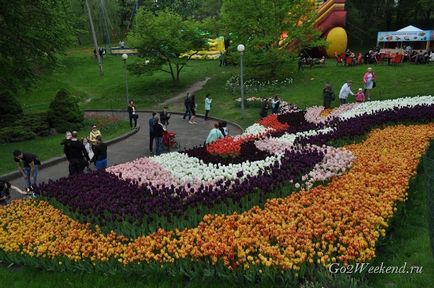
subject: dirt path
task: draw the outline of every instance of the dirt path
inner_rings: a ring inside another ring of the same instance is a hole
[[[194,84],[189,87],[184,91],[169,99],[168,99],[159,105],[163,105],[162,106],[178,102],[182,102],[179,100],[183,100],[186,95],[189,91],[190,94],[192,94],[202,89],[211,78],[210,77],[206,77],[205,79],[194,83]]]

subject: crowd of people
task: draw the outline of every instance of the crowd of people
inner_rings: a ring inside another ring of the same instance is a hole
[[[79,139],[77,131],[67,131],[64,138],[59,145],[63,146],[63,151],[68,163],[68,171],[70,176],[83,173],[85,169],[90,169],[90,163],[94,163],[96,170],[104,170],[107,166],[107,144],[103,142],[101,133],[97,126],[93,125],[87,137]],[[18,170],[25,182],[26,191],[29,192],[33,191],[33,187],[37,184],[37,180],[41,163],[38,156],[32,153],[19,150],[15,150],[13,153],[13,159],[16,163]]]
[[[434,61],[434,52],[426,49],[417,50],[412,48],[412,46],[408,45],[404,48],[402,47],[398,47],[395,49],[388,49],[384,50],[377,46],[373,49],[368,51],[363,54],[361,52],[357,53],[357,54],[349,49],[347,49],[345,53],[339,55],[335,53],[336,62],[345,66],[352,66],[358,64],[377,64],[383,61],[387,61],[389,64],[393,62],[406,62],[418,64],[427,64]]]

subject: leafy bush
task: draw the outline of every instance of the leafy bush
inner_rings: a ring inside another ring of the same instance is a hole
[[[1,128],[0,131],[0,143],[3,143],[16,142],[34,139],[36,136],[36,134],[26,127],[20,126],[12,126],[14,127],[9,127]]]
[[[13,126],[18,126],[25,127],[29,130],[40,136],[47,136],[49,133],[49,129],[50,129],[48,121],[47,113],[35,113],[31,114],[24,114],[20,119],[16,120],[13,124]]]
[[[77,130],[83,127],[84,114],[79,108],[78,104],[78,100],[71,95],[66,89],[62,89],[57,92],[55,99],[50,103],[48,114],[48,119],[50,126],[56,129],[57,131],[62,133],[66,131]]]
[[[22,114],[23,112],[21,106],[12,93],[6,90],[4,91],[0,91],[0,123],[3,126],[14,121],[19,118]]]

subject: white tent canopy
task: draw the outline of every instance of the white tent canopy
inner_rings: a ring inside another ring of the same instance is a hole
[[[411,25],[408,26],[396,31],[397,32],[422,32],[423,30]]]

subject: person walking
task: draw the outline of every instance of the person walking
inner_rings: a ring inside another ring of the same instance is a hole
[[[65,144],[64,148],[64,152],[69,163],[69,168],[70,176],[79,174],[83,173],[85,167],[87,167],[90,160],[86,149],[83,143],[77,139],[78,134],[76,130],[71,133],[71,139]]]
[[[150,117],[148,121],[149,127],[149,136],[150,140],[149,145],[149,150],[152,155],[153,153],[153,144],[155,135],[154,130],[154,126],[156,123],[156,118],[155,120],[156,112],[152,112],[152,116]]]
[[[196,123],[198,122],[194,121],[196,117],[196,109],[197,105],[195,101],[195,95],[192,95],[191,97],[190,106],[191,116],[192,114],[191,121],[190,119],[189,124],[198,124]]]
[[[92,162],[94,163],[97,170],[104,170],[107,166],[107,144],[102,141],[102,137],[97,135],[96,140],[97,142],[94,151],[94,155],[91,161]]]
[[[166,106],[164,107],[162,112],[160,112],[160,120],[162,124],[166,126],[169,125],[169,120],[171,116],[171,115],[168,111],[168,107]]]
[[[185,108],[186,110],[184,114],[183,119],[187,119],[186,118],[188,114],[188,120],[191,121],[191,115],[192,117],[191,110],[191,100],[190,93],[188,92],[185,100],[184,101]]]
[[[262,103],[261,108],[260,114],[261,118],[265,118],[268,114],[269,105],[268,100],[269,99],[263,99]]]
[[[370,66],[365,73],[363,77],[364,87],[365,91],[364,91],[367,97],[367,100],[371,100],[370,99],[372,95],[372,89],[375,88],[375,82],[376,78],[375,73],[374,73],[372,68]]]
[[[357,94],[356,92],[355,98],[356,102],[361,103],[365,102],[365,95],[362,88],[359,88]]]
[[[225,121],[219,121],[218,124],[218,128],[221,132],[223,136],[224,137],[229,136],[229,131],[227,127],[227,122]]]
[[[99,136],[103,137],[99,129],[98,131],[96,124],[93,124],[91,130],[89,134],[89,140],[92,146],[92,148],[93,150],[95,146],[97,142],[97,141],[96,137]]]
[[[162,142],[163,138],[163,134],[165,130],[165,129],[158,116],[155,116],[154,132],[154,136],[156,148],[155,156],[156,154],[157,156],[161,154],[163,148],[163,144]]]
[[[222,133],[219,128],[219,123],[214,123],[214,128],[210,130],[209,134],[205,142],[205,144],[209,144],[219,139],[224,137]]]
[[[272,112],[273,114],[277,114],[279,112],[280,106],[280,100],[278,96],[276,95],[272,100]]]
[[[131,100],[129,103],[127,110],[129,115],[129,118],[130,126],[132,129],[137,127],[137,124],[138,114],[136,114],[136,107],[133,101]],[[133,124],[134,121],[134,126]]]
[[[64,150],[65,153],[65,149],[67,143],[69,142],[72,137],[72,135],[70,131],[66,131],[65,134],[65,138],[61,141],[60,145],[62,145]],[[70,164],[70,162],[68,166],[69,168],[69,175],[71,175]],[[65,155],[67,158],[68,159],[67,155],[65,154]],[[68,161],[69,163],[69,160]]]
[[[30,190],[37,184],[37,178],[39,171],[39,167],[41,163],[36,155],[28,152],[22,152],[19,150],[15,150],[13,153],[14,160],[16,164],[19,171],[25,180],[26,188]]]
[[[354,94],[351,90],[352,81],[350,80],[349,79],[346,83],[345,82],[341,88],[339,95],[340,105],[345,104],[347,103],[347,99],[350,94],[354,96]]]
[[[211,107],[212,99],[209,98],[210,94],[208,94],[210,93],[206,94],[205,99],[205,116],[204,120],[208,120],[208,115],[210,111]]]
[[[326,109],[330,108],[331,104],[332,100],[333,102],[335,98],[333,90],[331,84],[328,82],[326,82],[323,91],[323,105],[325,109]]]

